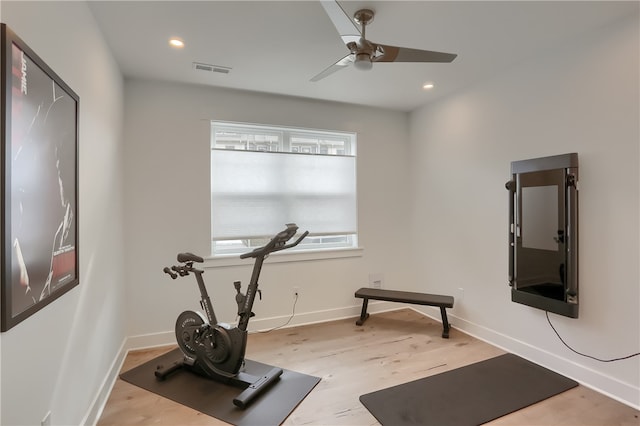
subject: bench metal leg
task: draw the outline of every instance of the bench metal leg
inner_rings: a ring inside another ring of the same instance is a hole
[[[449,338],[449,334],[450,326],[447,317],[446,310],[445,308],[441,306],[440,308],[443,326],[443,330],[442,337],[445,338]]]
[[[361,326],[366,320],[369,316],[367,312],[368,302],[368,298],[363,298],[363,303],[361,313],[359,320],[356,321],[356,325]]]

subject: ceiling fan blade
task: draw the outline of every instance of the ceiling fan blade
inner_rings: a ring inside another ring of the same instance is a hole
[[[338,61],[310,79],[311,82],[316,82],[344,68],[352,64],[353,62],[353,55],[349,54]]]
[[[453,61],[457,56],[457,54],[439,52],[416,49],[376,44],[376,55],[373,59],[374,62],[444,62],[448,63]]]
[[[334,25],[340,36],[345,44],[360,39],[361,35],[360,29],[356,26],[355,22],[350,18],[336,0],[324,0],[320,2],[328,16]]]

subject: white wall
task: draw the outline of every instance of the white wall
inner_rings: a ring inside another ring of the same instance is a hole
[[[513,160],[577,151],[580,156],[580,318],[575,320],[551,316],[559,331],[579,350],[606,358],[638,351],[639,245],[638,23],[637,18],[561,48],[411,115],[376,109],[261,94],[133,79],[124,83],[86,5],[78,2],[2,2],[2,21],[8,23],[80,96],[80,286],[0,337],[1,424],[38,424],[49,409],[54,424],[76,424],[93,419],[85,417],[111,368],[124,337],[160,333],[166,339],[180,310],[198,308],[195,283],[169,280],[161,271],[180,251],[209,252],[208,121],[214,119],[353,131],[358,133],[359,228],[363,257],[265,265],[261,282],[265,300],[255,303],[256,318],[287,318],[291,307],[290,287],[299,286],[303,292],[297,307],[298,318],[326,318],[358,310],[352,291],[367,283],[369,273],[384,273],[386,287],[454,294],[463,286],[465,298],[457,300],[452,323],[638,406],[638,359],[605,365],[573,355],[556,340],[541,311],[511,303],[507,283],[507,201],[504,186]],[[208,268],[205,276],[221,320],[234,320],[233,280],[249,280],[250,266]],[[125,144],[121,141],[123,104]]]
[[[171,334],[177,315],[184,309],[199,309],[197,286],[192,278],[173,281],[162,272],[163,267],[174,264],[177,252],[189,251],[205,256],[210,255],[210,184],[209,169],[210,147],[209,123],[212,119],[358,132],[358,204],[359,237],[364,253],[361,257],[288,263],[265,263],[260,282],[264,300],[255,303],[256,321],[272,318],[274,326],[288,317],[292,308],[292,286],[300,286],[301,293],[293,323],[358,313],[357,302],[353,295],[357,288],[368,285],[368,273],[383,273],[388,286],[399,288],[410,286],[406,250],[411,230],[406,227],[408,216],[408,178],[407,165],[408,115],[404,113],[332,103],[191,85],[139,80],[125,80],[125,132],[126,230],[127,264],[128,336],[135,336],[163,332],[172,340]],[[235,322],[234,280],[249,281],[252,263],[248,259],[245,266],[207,268],[205,277],[219,321]]]
[[[420,257],[414,261],[416,275],[423,277],[423,290],[460,296],[459,288],[464,288],[464,299],[455,301],[453,324],[632,404],[640,407],[640,358],[606,364],[575,355],[562,345],[549,326],[543,311],[511,302],[507,278],[508,199],[504,184],[510,177],[510,161],[574,152],[578,152],[580,164],[579,223],[579,261],[580,319],[571,319],[551,314],[551,320],[565,340],[578,350],[602,358],[612,358],[640,351],[639,198],[639,52],[638,15],[543,54],[438,103],[413,112],[411,116],[412,143],[411,152],[414,248]]]
[[[125,338],[122,194],[122,77],[85,3],[81,2],[12,2],[2,1],[2,19],[80,96],[79,173],[79,238],[80,285],[31,317],[1,335],[1,425],[38,425],[50,409],[52,424],[80,424],[85,419]]]

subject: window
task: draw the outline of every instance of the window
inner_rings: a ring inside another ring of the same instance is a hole
[[[286,223],[296,223],[302,231],[307,230],[311,233],[296,249],[352,248],[357,246],[356,199],[356,134],[233,123],[212,122],[211,141],[211,170],[212,254],[217,255],[242,253],[266,243],[270,237],[283,229]]]

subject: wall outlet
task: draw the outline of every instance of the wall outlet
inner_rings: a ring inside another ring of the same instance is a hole
[[[51,416],[52,412],[50,411],[48,411],[41,421],[41,426],[50,426],[51,424]]]
[[[460,287],[458,289],[456,298],[458,302],[461,302],[464,298],[464,288]]]
[[[300,287],[294,286],[292,290],[292,292],[293,298],[300,297]]]
[[[384,284],[384,275],[381,273],[370,273],[369,276],[369,287],[374,288],[380,289],[383,288]]]

